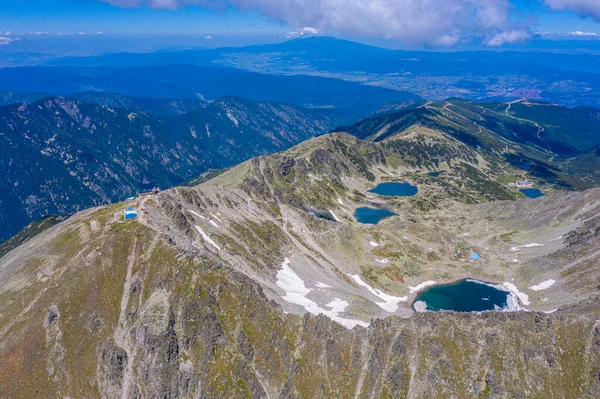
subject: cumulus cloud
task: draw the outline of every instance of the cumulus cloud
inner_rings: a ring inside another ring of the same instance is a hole
[[[531,34],[527,31],[523,30],[511,30],[500,32],[492,36],[486,43],[486,45],[491,46],[500,46],[507,43],[514,43],[521,42],[527,40],[531,38]]]
[[[309,27],[303,27],[305,28],[298,29],[294,31],[288,32],[285,36],[288,38],[295,38],[307,36],[312,36],[317,35],[319,34],[319,30],[315,28]]]
[[[584,17],[591,17],[600,22],[600,0],[543,0],[545,4],[549,6],[553,10],[568,10],[573,11]]]
[[[360,35],[396,39],[417,43],[451,45],[463,40],[495,34],[503,30],[507,22],[511,6],[510,0],[348,0],[151,0],[99,0],[116,6],[129,8],[148,7],[156,9],[173,9],[194,5],[212,9],[225,10],[229,6],[245,12],[258,12],[272,19],[285,22],[292,28],[313,27],[320,31],[356,36]]]

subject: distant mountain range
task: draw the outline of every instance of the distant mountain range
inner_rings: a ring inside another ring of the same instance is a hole
[[[600,106],[600,62],[597,55],[583,52],[568,55],[561,51],[462,51],[458,52],[410,51],[392,50],[329,37],[309,37],[275,44],[209,49],[204,48],[146,53],[120,53],[89,57],[71,57],[49,61],[47,65],[60,66],[95,67],[102,66],[135,67],[171,64],[183,64],[203,66],[232,67],[257,72],[285,75],[312,75],[330,77],[411,92],[431,100],[444,100],[450,97],[460,97],[472,100],[491,100],[502,101],[526,98],[548,101],[570,106],[581,105]],[[227,94],[237,94],[253,99],[245,94],[232,92]]]
[[[304,75],[292,76],[274,76],[228,68],[210,67],[202,67],[191,65],[163,65],[146,67],[44,67],[0,68],[0,90],[49,93],[53,95],[64,96],[79,92],[94,92],[116,93],[127,96],[160,98],[165,99],[190,99],[207,101],[230,95],[239,96],[254,101],[271,101],[295,104],[312,107],[334,107],[361,116],[366,116],[388,102],[395,101],[420,100],[420,96],[407,92],[330,78]]]
[[[113,104],[141,105],[147,109],[168,110],[166,105],[183,104],[175,100],[135,99],[118,96],[83,94],[81,96],[104,104],[95,104],[67,98],[53,97],[26,104],[14,104],[0,108],[0,166],[3,172],[0,177],[0,241],[9,238],[25,225],[46,215],[71,213],[84,208],[126,198],[153,187],[170,187],[196,176],[210,168],[222,168],[256,156],[282,150],[352,120],[333,109],[309,109],[281,103],[257,103],[236,97],[224,97],[209,104],[196,100],[182,101],[188,109],[196,109],[182,115],[157,115],[131,108],[115,108]]]

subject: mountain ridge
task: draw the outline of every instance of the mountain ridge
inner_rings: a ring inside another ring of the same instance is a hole
[[[598,143],[600,137],[593,133],[600,130],[600,114],[598,109],[589,107],[567,108],[552,104],[523,100],[507,103],[476,103],[463,100],[449,100],[441,103],[430,102],[416,108],[378,115],[363,120],[351,126],[337,128],[333,131],[346,131],[358,137],[378,141],[391,141],[408,134],[416,126],[422,126],[453,137],[475,149],[494,155],[502,162],[507,162],[518,168],[523,166],[527,167],[524,173],[547,183],[570,189],[583,189],[595,186],[599,183],[595,172],[598,161],[590,152]]]

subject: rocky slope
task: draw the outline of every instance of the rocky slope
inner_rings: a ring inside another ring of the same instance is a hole
[[[591,398],[600,395],[599,243],[600,190],[571,193],[558,191],[539,200],[484,201],[512,193],[498,190],[496,185],[447,182],[457,194],[449,197],[440,180],[419,183],[419,195],[402,199],[370,195],[367,191],[376,183],[427,173],[426,158],[383,143],[364,142],[343,133],[315,138],[282,153],[256,158],[228,170],[197,187],[180,187],[128,202],[84,211],[45,231],[0,259],[0,389],[6,397],[151,398],[202,397],[326,398],[525,397]],[[410,304],[422,282],[443,283],[466,277],[515,284],[523,311],[479,314],[413,313]],[[387,207],[398,215],[372,226],[358,224],[351,215],[355,207],[365,205]],[[461,143],[437,137],[465,154],[438,162],[447,169],[462,164],[486,171]],[[121,210],[135,205],[141,217],[124,223]],[[527,288],[553,277],[556,283],[542,292]],[[474,249],[483,254],[482,262],[472,263],[467,258]],[[422,133],[424,143],[436,143],[430,131]]]
[[[181,115],[156,115],[130,108],[117,108],[58,97],[41,100],[27,105],[15,104],[0,108],[0,166],[3,172],[0,179],[0,241],[7,239],[29,223],[49,214],[72,213],[84,208],[126,198],[138,192],[155,187],[170,187],[196,176],[210,168],[222,168],[245,160],[251,157],[285,149],[314,135],[322,133],[348,120],[345,116],[330,110],[319,110],[278,103],[256,103],[234,97],[223,98],[194,111]]]

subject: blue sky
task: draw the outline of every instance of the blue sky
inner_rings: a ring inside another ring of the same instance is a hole
[[[79,41],[99,34],[115,37],[149,35],[156,37],[195,35],[205,38],[246,37],[240,43],[267,41],[271,39],[298,36],[306,26],[322,33],[366,41],[383,40],[401,46],[452,47],[467,43],[476,43],[483,46],[494,47],[531,40],[541,33],[543,38],[593,39],[600,31],[600,0],[422,0],[418,1],[398,0],[278,0],[9,0],[0,0],[0,46],[18,49],[31,47],[44,36],[56,39],[73,40],[77,35]],[[158,40],[157,47],[161,46],[167,42]],[[92,46],[95,40],[89,39]]]
[[[265,18],[257,13],[246,13],[242,14],[231,8],[224,13],[195,6],[172,10],[158,10],[146,8],[131,9],[116,7],[104,2],[89,0],[28,0],[24,1],[0,0],[0,30],[14,33],[41,32],[57,33],[98,32],[109,34],[155,34],[159,33],[170,34],[249,33],[266,33],[286,31],[285,25]]]

